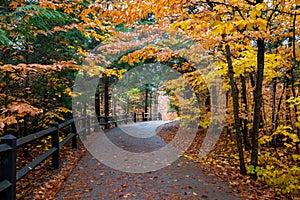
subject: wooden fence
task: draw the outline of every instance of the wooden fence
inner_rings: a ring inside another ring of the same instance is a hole
[[[0,200],[12,200],[16,199],[16,182],[19,180],[32,170],[49,157],[52,156],[52,169],[59,169],[60,157],[60,148],[66,144],[70,140],[72,140],[72,148],[77,148],[77,135],[81,134],[85,135],[90,133],[91,128],[102,126],[104,128],[110,128],[112,125],[117,126],[121,123],[155,120],[161,120],[161,113],[134,113],[132,114],[126,114],[110,116],[99,116],[93,123],[92,120],[89,116],[76,118],[76,123],[81,121],[83,129],[76,130],[74,119],[69,120],[60,124],[54,123],[53,127],[38,132],[18,139],[14,136],[10,134],[6,135],[1,138],[0,147],[1,162],[0,180]],[[36,158],[18,171],[16,171],[17,152],[17,148],[21,147],[25,145],[49,136],[51,136],[51,148],[41,155]],[[59,142],[60,130],[69,127],[72,129],[61,142]]]

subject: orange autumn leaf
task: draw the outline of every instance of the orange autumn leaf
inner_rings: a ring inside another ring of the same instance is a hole
[[[12,2],[8,5],[12,7],[12,10],[15,10],[19,5],[19,3],[17,2]]]

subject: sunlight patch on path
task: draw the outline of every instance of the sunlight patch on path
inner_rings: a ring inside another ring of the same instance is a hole
[[[158,127],[164,124],[171,122],[172,121],[151,121],[147,122],[143,122],[134,124],[123,125],[118,127],[122,130],[122,131],[131,136],[138,138],[148,138],[152,137],[156,135],[157,131],[156,131]]]

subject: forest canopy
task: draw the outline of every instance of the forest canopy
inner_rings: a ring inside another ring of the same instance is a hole
[[[85,59],[98,45],[108,43],[111,38],[140,29],[144,31],[157,28],[179,32],[202,47],[198,54],[206,55],[214,61],[211,77],[221,77],[226,95],[226,118],[224,133],[234,135],[239,163],[240,174],[250,174],[252,178],[260,180],[275,188],[278,193],[294,196],[299,195],[300,159],[300,98],[299,94],[300,54],[300,0],[294,0],[186,0],[182,1],[148,0],[107,1],[91,0],[0,0],[0,135],[11,133],[21,137],[50,126],[55,121],[62,122],[72,116],[72,88],[78,71],[84,68]],[[158,62],[168,65],[185,76],[200,99],[204,96],[209,98],[208,87],[193,65],[180,58],[179,51],[161,47],[152,44],[126,53],[112,64],[110,69],[102,69],[99,78],[109,77],[112,82],[118,80],[125,73],[137,64],[150,62],[154,63]],[[169,92],[171,106],[175,111],[180,106],[166,85],[164,90]],[[209,124],[209,113],[200,119],[202,127]],[[121,45],[117,47],[124,51],[130,47]],[[208,112],[206,101],[201,109]],[[145,98],[141,88],[140,98]]]

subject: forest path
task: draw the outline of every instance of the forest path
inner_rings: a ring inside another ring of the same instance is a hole
[[[126,158],[122,158],[124,162],[114,163],[113,168],[107,166],[91,155],[96,153],[92,150],[92,154],[89,152],[82,158],[71,174],[63,184],[56,196],[57,199],[153,199],[215,199],[226,200],[239,199],[239,195],[233,192],[227,184],[222,182],[219,178],[213,175],[204,174],[200,164],[185,158],[181,157],[174,162],[159,170],[140,173],[123,172],[127,170],[131,170],[137,166],[144,167],[151,164],[149,161],[134,163]],[[105,134],[111,142],[126,151],[140,154],[152,152],[158,150],[166,145],[162,138],[155,134],[158,127],[167,122],[159,121],[144,122],[117,127],[106,131]],[[92,145],[87,148],[99,146],[101,138],[98,137],[91,140]],[[120,171],[115,169],[126,169]],[[157,159],[161,162],[161,157]]]

